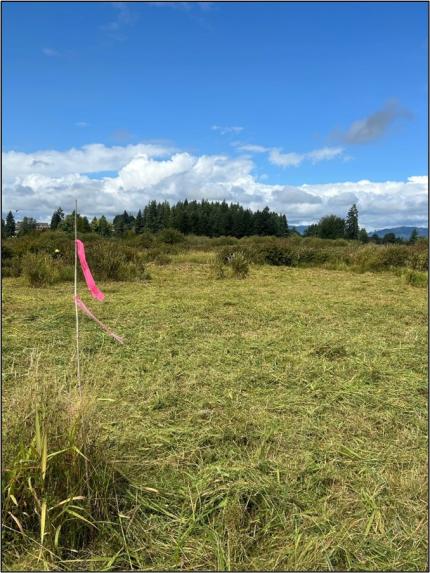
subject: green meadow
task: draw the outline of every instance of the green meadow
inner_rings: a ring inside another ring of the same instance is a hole
[[[173,256],[169,265],[149,264],[150,280],[127,282],[99,282],[107,297],[103,303],[92,300],[83,282],[78,285],[81,297],[101,320],[126,339],[121,347],[86,316],[80,315],[81,391],[77,388],[73,283],[59,283],[41,288],[29,288],[22,277],[3,279],[3,569],[10,570],[317,570],[424,571],[428,569],[427,517],[427,292],[394,273],[253,265],[247,278],[214,278],[207,252],[190,252]]]

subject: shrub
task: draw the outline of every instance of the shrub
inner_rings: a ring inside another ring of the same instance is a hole
[[[185,238],[184,234],[177,230],[172,228],[165,228],[159,233],[157,237],[161,243],[174,244],[185,242]]]
[[[145,248],[149,248],[153,246],[154,245],[156,241],[155,236],[151,233],[147,231],[146,231],[139,235],[138,236],[137,244],[141,247]]]
[[[59,274],[59,281],[69,282],[73,282],[74,280],[74,267],[70,265],[65,265],[58,261],[57,266]]]
[[[226,275],[225,270],[225,265],[219,256],[215,256],[211,261],[210,265],[211,273],[214,277],[216,279],[221,279],[225,278]]]
[[[381,248],[372,244],[366,244],[349,253],[347,262],[352,266],[354,270],[359,272],[374,271],[381,269],[379,253],[377,249]]]
[[[13,257],[13,258],[2,260],[2,276],[7,277],[16,277],[20,276],[22,271],[21,264],[21,259],[17,257]]]
[[[416,270],[407,269],[402,275],[405,282],[411,286],[425,288],[428,283],[428,277],[427,273],[423,272],[415,271]]]
[[[380,264],[383,268],[398,267],[407,266],[410,253],[409,247],[404,245],[387,245],[380,248],[379,253],[379,260]]]
[[[281,266],[292,266],[296,261],[292,250],[288,248],[279,246],[274,246],[267,248],[263,248],[262,251],[264,257],[264,261],[270,265]]]
[[[249,273],[249,265],[248,261],[246,257],[243,253],[239,252],[234,252],[228,260],[228,263],[232,270],[232,275],[237,278],[243,279],[247,277]]]
[[[11,259],[13,255],[13,253],[12,249],[8,245],[2,244],[1,253],[1,260],[3,261],[9,259]]]
[[[428,255],[426,251],[422,252],[418,251],[413,251],[415,252],[411,252],[409,259],[408,264],[412,269],[420,271],[428,271]]]
[[[161,249],[157,247],[157,248],[150,249],[145,253],[144,257],[146,261],[153,262],[156,264],[161,265],[169,264],[171,262],[171,258]]]
[[[47,255],[29,253],[22,258],[22,273],[31,287],[41,287],[53,284],[60,279],[59,271],[52,258]]]
[[[117,242],[105,241],[102,240],[88,246],[87,253],[87,259],[94,276],[101,280],[124,281],[145,276],[145,264],[144,255],[135,248]]]
[[[219,260],[224,264],[228,264],[228,263],[232,256],[236,253],[240,253],[246,259],[248,263],[255,262],[259,259],[260,255],[260,250],[255,249],[251,246],[241,245],[232,245],[230,246],[224,246],[218,253]]]
[[[319,249],[314,247],[308,247],[299,245],[296,252],[296,256],[297,264],[311,265],[315,265],[321,263],[326,263],[330,257],[330,253],[326,250]]]

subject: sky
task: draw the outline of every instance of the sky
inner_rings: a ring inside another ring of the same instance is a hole
[[[18,220],[27,215],[46,222],[58,206],[71,213],[76,197],[79,211],[89,217],[141,210],[150,200],[175,202],[186,198],[237,202],[254,210],[265,206],[285,214],[290,225],[308,224],[331,212],[344,217],[351,204],[357,203],[361,224],[369,230],[402,225],[427,226],[428,160],[428,61],[428,6],[426,2],[344,3],[238,3],[16,2],[2,2],[3,104],[3,213],[13,209]]]

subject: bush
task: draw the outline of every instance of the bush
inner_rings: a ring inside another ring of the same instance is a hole
[[[2,244],[1,253],[1,260],[3,261],[9,259],[10,259],[13,257],[13,253],[12,249],[8,245]],[[1,242],[4,243],[4,241]]]
[[[73,282],[74,280],[74,267],[70,265],[65,265],[58,261],[57,266],[59,274],[59,281],[69,282]]]
[[[29,253],[22,258],[22,273],[31,287],[42,287],[53,284],[60,279],[59,271],[52,258],[47,255]]]
[[[408,246],[402,245],[387,245],[380,248],[379,253],[380,253],[379,260],[380,263],[383,268],[400,267],[407,266],[410,255],[410,250]]]
[[[416,270],[407,269],[402,275],[405,282],[411,286],[424,288],[427,287],[428,281],[428,277],[427,273],[423,272],[415,271]]]
[[[145,248],[149,248],[153,246],[156,242],[155,236],[151,233],[147,231],[146,231],[139,235],[138,234],[137,244],[141,247]]]
[[[245,255],[241,252],[237,252],[232,254],[228,261],[228,263],[232,270],[232,275],[237,278],[243,279],[247,277],[249,273],[249,264],[247,259]]]
[[[297,264],[314,265],[321,263],[326,263],[330,257],[330,253],[326,250],[319,249],[314,247],[298,246],[297,250],[296,255]]]
[[[226,275],[225,270],[225,265],[219,256],[215,256],[212,260],[210,266],[211,272],[215,279],[221,279],[225,278]]]
[[[157,248],[150,249],[145,253],[144,257],[146,261],[153,262],[159,265],[165,265],[171,263],[171,257],[168,256],[164,250],[157,247]]]
[[[87,253],[87,260],[93,275],[95,279],[101,280],[124,281],[145,276],[145,268],[144,255],[135,248],[116,242],[102,240],[88,246]]]
[[[2,277],[16,277],[20,276],[22,271],[21,264],[21,259],[17,257],[5,259],[7,260],[2,260]]]
[[[217,255],[220,261],[224,264],[228,264],[229,261],[234,254],[239,253],[246,259],[248,263],[255,262],[261,259],[261,254],[259,250],[252,247],[253,246],[239,245],[233,245],[231,246],[225,246],[219,251]]]
[[[292,250],[288,248],[279,246],[273,246],[268,248],[263,248],[262,251],[264,257],[264,261],[270,265],[279,266],[293,266],[296,262],[294,255]]]
[[[418,251],[415,251],[410,254],[408,264],[412,269],[420,271],[428,271],[428,255],[426,251],[422,252]]]
[[[170,244],[175,244],[184,242],[185,238],[184,234],[177,230],[172,228],[165,228],[159,233],[157,237],[160,242]]]

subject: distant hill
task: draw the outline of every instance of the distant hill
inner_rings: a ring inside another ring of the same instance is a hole
[[[306,230],[308,227],[308,225],[298,225],[294,226],[291,226],[291,229],[295,229],[299,234],[303,235],[303,234]]]
[[[394,233],[398,237],[405,239],[409,239],[410,236],[413,230],[416,229],[418,233],[418,235],[424,237],[428,237],[428,228],[420,227],[415,227],[403,226],[401,227],[387,228],[374,231],[368,234],[372,235],[376,233],[381,239],[385,234],[390,233]]]
[[[369,232],[369,235],[372,235],[376,233],[379,237],[383,238],[385,234],[390,233],[394,233],[398,237],[405,239],[409,239],[412,232],[414,228],[416,228],[419,236],[424,237],[428,237],[428,228],[422,227],[415,227],[403,226],[401,227],[387,228]],[[302,235],[308,227],[307,225],[298,225],[290,227],[295,230]]]

